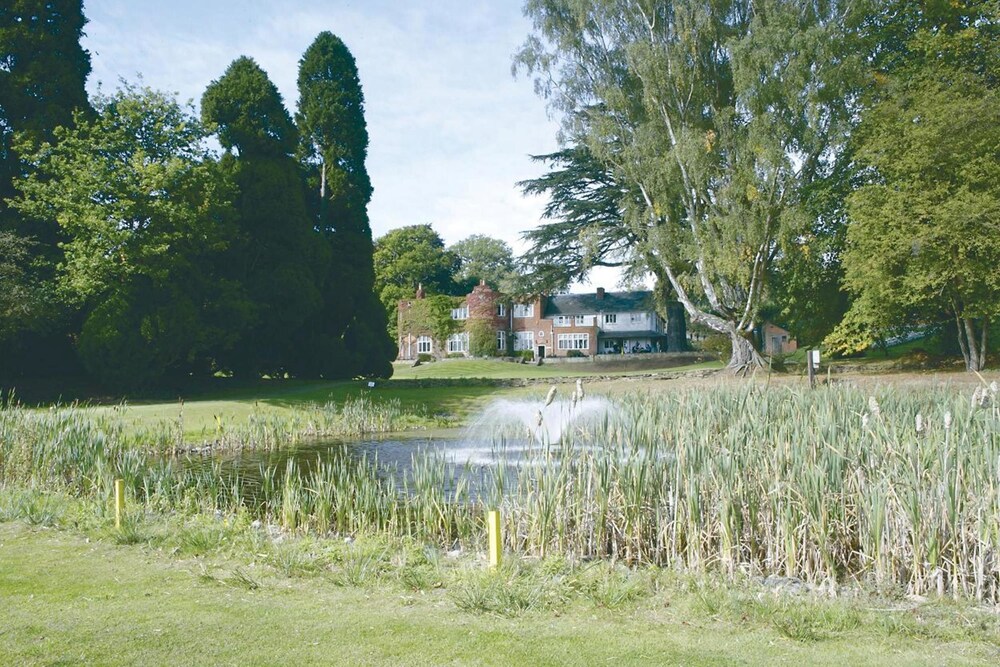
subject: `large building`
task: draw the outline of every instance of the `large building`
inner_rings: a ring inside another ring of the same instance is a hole
[[[402,360],[416,359],[421,353],[437,356],[470,355],[472,335],[491,336],[490,352],[500,357],[529,351],[537,358],[677,351],[685,349],[686,337],[683,309],[676,303],[669,305],[670,325],[657,313],[653,291],[609,292],[600,287],[594,293],[540,296],[524,303],[516,303],[482,283],[463,299],[456,299],[451,311],[452,331],[446,335],[434,335],[434,326],[411,316],[417,309],[416,302],[426,299],[422,289],[418,289],[415,299],[400,301],[398,308],[398,358]]]

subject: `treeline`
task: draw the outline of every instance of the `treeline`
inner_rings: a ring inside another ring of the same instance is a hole
[[[56,2],[17,2],[0,12],[0,88],[2,103],[0,160],[0,380],[84,373],[112,388],[150,387],[216,373],[334,378],[390,375],[395,348],[387,333],[386,314],[374,292],[373,241],[366,210],[373,190],[364,165],[368,143],[363,96],[354,59],[340,38],[321,32],[299,61],[297,110],[293,118],[274,84],[251,57],[239,57],[203,93],[200,116],[164,93],[124,84],[115,93],[88,99],[84,86],[90,70],[89,54],[79,46],[85,20],[80,0]],[[224,148],[221,156],[211,148],[213,139]]]

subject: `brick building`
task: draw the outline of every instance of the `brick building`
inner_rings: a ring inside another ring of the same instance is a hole
[[[406,315],[414,308],[414,302],[426,298],[419,287],[414,300],[404,300],[399,303],[398,358],[402,360],[416,359],[419,354],[442,356],[450,354],[469,354],[471,329],[494,332],[497,357],[531,351],[536,358],[676,351],[686,349],[685,317],[679,304],[668,304],[669,324],[657,312],[653,293],[649,291],[609,292],[600,287],[594,293],[540,296],[523,303],[514,303],[506,296],[481,283],[451,310],[451,319],[464,322],[459,331],[449,334],[445,340],[436,340],[428,326],[414,325]]]

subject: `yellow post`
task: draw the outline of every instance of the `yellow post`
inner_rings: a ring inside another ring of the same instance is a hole
[[[122,516],[124,512],[125,493],[124,480],[120,479],[115,479],[115,505],[116,529],[121,527]]]
[[[497,510],[489,510],[487,519],[489,543],[489,567],[496,568],[500,565],[502,543],[500,527],[500,512]]]

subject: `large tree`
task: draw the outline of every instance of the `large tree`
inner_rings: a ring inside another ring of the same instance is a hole
[[[321,313],[323,298],[318,286],[328,269],[329,251],[317,236],[307,205],[304,179],[298,161],[293,157],[298,145],[298,133],[278,91],[265,72],[249,57],[236,58],[221,78],[211,83],[203,94],[201,107],[204,120],[217,125],[219,140],[227,152],[221,164],[230,174],[239,191],[235,202],[239,235],[224,257],[227,276],[245,286],[252,323],[235,348],[220,355],[224,366],[252,374],[272,374],[312,367],[308,360],[301,359],[295,338]]]
[[[210,350],[238,330],[239,315],[232,310],[241,300],[233,285],[214,274],[218,259],[233,232],[229,219],[231,188],[209,155],[201,123],[173,99],[155,91],[126,88],[111,96],[95,99],[97,115],[92,121],[77,115],[74,127],[55,130],[55,144],[45,143],[33,150],[27,141],[17,147],[30,167],[30,175],[16,183],[23,194],[11,203],[26,219],[57,222],[68,240],[63,245],[65,260],[60,267],[59,287],[64,299],[80,307],[85,316],[78,348],[86,369],[110,385],[129,387],[159,382],[168,377],[208,368]]]
[[[321,32],[307,50],[299,62],[297,125],[301,134],[300,154],[309,172],[313,187],[316,227],[324,232],[332,251],[331,269],[325,281],[326,302],[322,319],[323,334],[312,336],[304,346],[317,347],[330,362],[313,366],[329,376],[391,375],[391,360],[396,354],[395,345],[388,336],[385,312],[374,291],[373,242],[367,211],[373,188],[365,167],[368,136],[364,113],[364,99],[355,60],[346,45],[331,32]]]
[[[394,228],[376,241],[374,255],[375,287],[388,319],[390,335],[395,339],[397,303],[402,299],[412,298],[419,285],[429,294],[451,295],[456,292],[455,274],[460,265],[460,259],[456,254],[446,249],[442,239],[428,224]]]
[[[869,346],[890,323],[917,325],[936,321],[943,314],[957,325],[958,339],[968,370],[977,371],[984,367],[989,326],[1000,313],[1000,157],[1000,93],[978,74],[947,65],[926,65],[888,83],[892,90],[865,116],[858,133],[858,160],[867,167],[867,182],[848,198],[852,223],[848,229],[845,285],[857,296],[843,324],[829,341],[841,350],[852,351]]]
[[[651,256],[692,319],[730,337],[733,348],[731,366],[742,369],[761,361],[748,339],[764,297],[769,266],[779,251],[778,241],[787,229],[807,223],[801,209],[802,187],[831,171],[850,121],[848,88],[854,69],[849,54],[850,3],[833,2],[817,4],[777,0],[706,3],[695,0],[652,2],[637,0],[529,0],[525,9],[535,30],[517,57],[521,66],[536,77],[538,88],[563,115],[564,136],[587,147],[629,189],[638,193],[644,205],[625,219],[641,251]]]
[[[512,248],[502,240],[479,234],[474,234],[451,245],[448,250],[459,258],[459,267],[455,274],[455,280],[459,285],[459,290],[464,293],[471,291],[473,287],[483,281],[495,289],[505,289],[510,285],[515,273],[515,263]]]
[[[30,286],[35,298],[51,283],[60,255],[58,244],[62,239],[59,227],[50,221],[28,220],[9,207],[8,200],[16,195],[15,180],[25,175],[26,167],[15,148],[15,136],[32,142],[52,141],[54,128],[72,124],[74,110],[90,110],[84,83],[91,69],[90,56],[79,44],[86,21],[80,0],[8,0],[0,4],[0,229],[21,239],[8,238],[19,250],[18,271],[23,273],[23,285]],[[48,298],[44,299],[45,308],[37,307],[43,302],[36,298],[32,308],[24,308],[25,302],[8,314],[3,327],[13,334],[0,349],[0,366],[7,372],[51,372],[64,374],[70,370],[73,354],[69,341],[75,318],[73,311]]]
[[[531,244],[518,261],[520,292],[538,293],[568,288],[571,283],[585,280],[594,267],[611,267],[623,270],[627,278],[635,278],[658,269],[658,265],[639,242],[639,237],[627,222],[630,213],[645,206],[640,195],[617,178],[612,167],[596,158],[585,144],[577,143],[552,154],[533,156],[533,160],[547,164],[550,171],[540,177],[517,183],[525,194],[546,196],[548,200],[543,212],[546,223],[523,233],[523,238]]]
[[[0,9],[0,222],[5,217],[6,199],[14,195],[13,180],[23,174],[18,155],[13,146],[15,132],[36,142],[51,140],[56,127],[72,124],[74,110],[90,108],[84,85],[91,68],[89,55],[80,45],[85,19],[81,0],[7,0]]]

